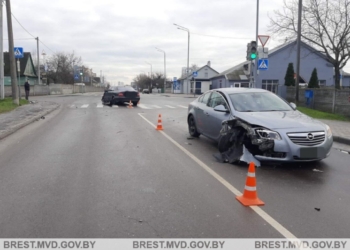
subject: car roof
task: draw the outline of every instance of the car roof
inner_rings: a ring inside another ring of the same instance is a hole
[[[265,92],[271,92],[266,90],[257,88],[221,88],[217,89],[210,90],[212,91],[219,91],[227,94],[236,93],[248,93]]]

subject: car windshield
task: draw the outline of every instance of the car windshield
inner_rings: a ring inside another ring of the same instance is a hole
[[[257,112],[278,111],[289,111],[294,110],[286,102],[274,94],[269,92],[250,92],[248,93],[241,93],[229,94],[230,98],[235,110],[241,112]]]

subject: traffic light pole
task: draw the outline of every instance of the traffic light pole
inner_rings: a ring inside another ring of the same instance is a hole
[[[257,52],[257,56],[255,60],[254,66],[254,70],[253,75],[254,73],[253,82],[253,88],[257,87],[256,86],[257,79],[258,75],[258,68],[257,63],[258,65],[258,60],[259,56]],[[255,42],[256,40],[257,50],[258,48],[258,35],[259,19],[259,0],[257,0],[257,5],[256,22],[256,37]]]

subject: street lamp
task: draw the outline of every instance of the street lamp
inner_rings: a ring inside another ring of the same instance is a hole
[[[187,64],[187,73],[186,77],[187,79],[189,75],[189,53],[190,37],[190,33],[189,29],[181,26],[174,23],[175,27],[176,25],[178,29],[183,30],[188,32],[188,49]],[[189,93],[189,87],[188,78],[187,80],[187,93]]]
[[[165,51],[162,50],[156,47],[156,49],[160,52],[164,53],[164,92],[165,94],[166,84],[166,55]]]
[[[150,65],[151,67],[151,89],[152,87],[153,83],[152,79],[153,81],[152,68],[152,64],[151,63],[145,62],[145,63]]]

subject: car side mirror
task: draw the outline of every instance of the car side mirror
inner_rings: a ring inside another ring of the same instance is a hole
[[[295,111],[297,107],[295,103],[291,102],[290,105]]]
[[[225,105],[217,105],[219,106],[215,106],[214,109],[216,111],[220,112],[224,112],[228,113],[230,111],[223,106]]]

